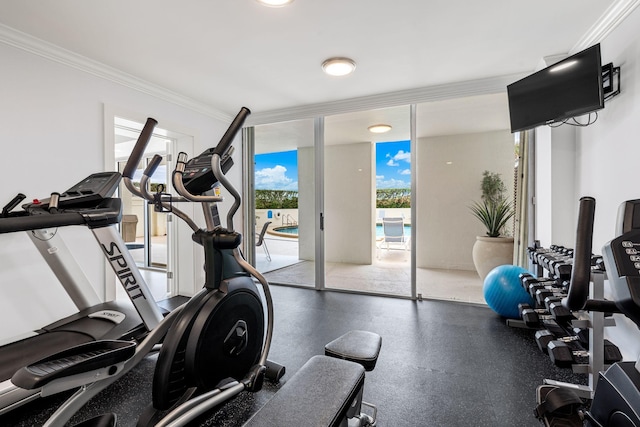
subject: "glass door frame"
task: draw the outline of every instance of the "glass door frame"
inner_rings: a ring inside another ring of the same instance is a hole
[[[325,116],[316,116],[314,120],[315,213],[315,280],[314,289],[319,290],[327,290],[325,280],[325,246],[324,223],[324,165],[325,135]],[[250,219],[255,217],[254,186],[254,176],[255,135],[254,128],[250,126],[243,129],[243,175],[244,215],[246,219],[243,232],[246,237],[244,250],[248,260],[251,264],[255,264],[255,230]],[[411,284],[410,299],[417,300],[416,281],[416,226],[412,226],[410,243],[411,249],[410,266]],[[411,161],[415,165],[416,157],[416,104],[408,104],[410,108],[410,135]],[[411,215],[415,219],[416,211],[417,184],[416,177],[417,173],[411,173]],[[377,295],[399,297],[395,294],[371,293],[373,295]],[[330,290],[339,291],[335,289]]]
[[[143,262],[137,268],[163,272],[170,272],[170,250],[171,246],[170,241],[172,238],[170,229],[172,220],[171,214],[163,214],[166,221],[166,252],[167,262],[164,267],[158,265],[154,265],[152,257],[153,253],[152,244],[152,234],[151,230],[152,224],[152,210],[148,202],[135,195],[129,195],[134,199],[138,199],[142,202],[143,244]],[[159,154],[163,156],[163,160],[167,166],[170,161],[172,148],[175,144],[175,139],[163,135],[154,133],[152,136],[158,138],[167,140],[164,150],[156,152],[147,152],[141,160],[144,164],[138,168],[142,171],[154,154]],[[128,158],[115,158],[116,166],[119,171],[123,167]],[[114,127],[127,131],[138,132],[136,129],[126,127],[117,123]],[[171,186],[168,180],[169,174],[167,174],[167,182],[163,183],[165,187],[165,191],[171,191]],[[122,182],[119,187],[118,192],[122,191],[124,185]]]
[[[315,290],[326,290],[325,271],[325,245],[324,222],[324,214],[325,210],[324,203],[324,192],[325,188],[324,181],[324,139],[325,121],[324,116],[314,118],[314,141],[315,181],[315,279]]]
[[[418,173],[417,168],[417,104],[410,104],[410,150],[411,162],[413,170],[411,174],[411,204],[410,208],[411,212],[411,218],[417,218],[417,206],[418,198],[417,177]],[[410,262],[411,299],[415,301],[418,297],[417,292],[417,231],[419,227],[417,220],[412,220],[410,247],[411,245]]]
[[[141,200],[143,223],[143,259],[142,264],[137,264],[138,268],[150,270],[154,271],[169,272],[170,270],[168,261],[171,235],[170,231],[171,213],[161,214],[160,218],[165,218],[167,231],[166,238],[167,263],[163,266],[160,264],[154,264],[153,258],[152,225],[153,220],[152,218],[153,210],[148,202],[135,195],[131,195],[132,198],[136,198]],[[145,167],[156,153],[152,153],[143,157],[141,161],[145,163]],[[119,170],[123,168],[126,161],[126,160],[116,160],[118,164],[117,166]],[[165,160],[169,156],[167,151],[161,153]],[[123,191],[123,183],[117,191]],[[168,183],[164,183],[165,188],[170,188]]]

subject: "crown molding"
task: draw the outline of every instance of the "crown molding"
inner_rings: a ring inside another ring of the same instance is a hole
[[[635,8],[640,5],[640,0],[618,0],[613,3],[576,44],[569,52],[570,55],[581,51],[591,46],[604,40],[628,15],[632,13]]]
[[[224,122],[230,121],[232,117],[208,105],[149,82],[99,62],[73,52],[0,23],[0,42],[70,67],[155,97]]]
[[[330,102],[262,112],[255,112],[247,119],[247,125],[254,125],[309,118],[335,114],[396,106],[502,92],[508,84],[523,77],[525,73],[445,84]],[[7,26],[0,23],[0,42],[88,73],[222,121],[230,121],[233,117],[206,104],[184,96],[119,70],[70,51]],[[616,0],[569,52],[575,53],[601,41],[614,29],[640,4],[640,0]]]
[[[525,76],[524,72],[515,74],[445,84],[354,98],[343,100],[269,111],[253,113],[247,120],[247,124],[251,126],[256,125],[311,118],[323,116],[390,107],[465,97],[498,93],[504,92],[507,85]]]

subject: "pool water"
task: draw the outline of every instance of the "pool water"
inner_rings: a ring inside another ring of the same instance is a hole
[[[287,226],[283,227],[277,227],[273,229],[280,233],[292,234],[293,235],[298,235],[298,226]],[[383,229],[382,225],[376,225],[376,237],[384,237]],[[404,232],[406,236],[411,236],[411,225],[404,225]]]
[[[281,233],[296,235],[298,235],[298,226],[283,226],[281,227],[274,227],[274,231]]]

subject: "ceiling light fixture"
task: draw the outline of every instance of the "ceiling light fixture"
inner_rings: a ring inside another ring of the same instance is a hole
[[[337,57],[326,59],[322,64],[322,68],[325,73],[332,76],[344,76],[350,74],[355,70],[356,66],[355,62],[349,58]]]
[[[260,3],[266,6],[273,7],[280,7],[285,6],[293,2],[293,0],[256,0]]]
[[[384,133],[390,131],[393,127],[387,124],[377,124],[368,127],[368,130],[373,133]]]

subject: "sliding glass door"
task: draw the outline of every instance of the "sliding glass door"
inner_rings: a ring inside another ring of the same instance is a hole
[[[398,107],[335,115],[326,117],[324,129],[324,230],[325,284],[326,288],[411,297],[411,210],[410,111],[409,106]]]
[[[253,133],[253,187],[255,210],[254,218],[255,246],[254,258],[256,267],[272,282],[300,286],[315,287],[315,199],[314,134],[313,120],[301,120],[268,125],[256,126]]]
[[[417,294],[424,298],[443,299],[484,304],[483,283],[476,272],[472,257],[472,249],[477,236],[483,236],[485,232],[480,222],[473,217],[469,208],[473,202],[480,200],[482,176],[485,171],[499,174],[507,187],[506,196],[513,196],[514,166],[514,139],[509,130],[508,113],[505,94],[495,94],[424,103],[417,106],[417,118],[416,163],[414,167],[418,189],[418,194],[415,200],[416,218],[416,258]]]
[[[273,204],[256,210],[257,228],[268,219],[283,229],[274,231],[283,232],[290,226],[298,230],[298,252],[293,254],[294,265],[280,267],[273,256],[279,234],[273,234],[264,239],[271,253],[270,264],[261,264],[262,250],[256,247],[256,259],[263,272],[267,271],[272,282],[348,291],[406,297],[443,299],[483,304],[482,282],[475,269],[472,258],[472,249],[478,235],[484,235],[482,225],[472,216],[469,206],[481,196],[480,185],[484,171],[500,174],[505,184],[508,196],[514,194],[514,137],[510,134],[506,93],[498,93],[379,109],[330,115],[311,119],[255,127],[255,172],[256,200],[268,176],[273,189],[276,175],[286,182],[284,171],[297,169],[297,201],[297,225],[291,224],[286,212]],[[289,166],[288,158],[296,158],[297,166]],[[290,196],[279,193],[284,200]]]

